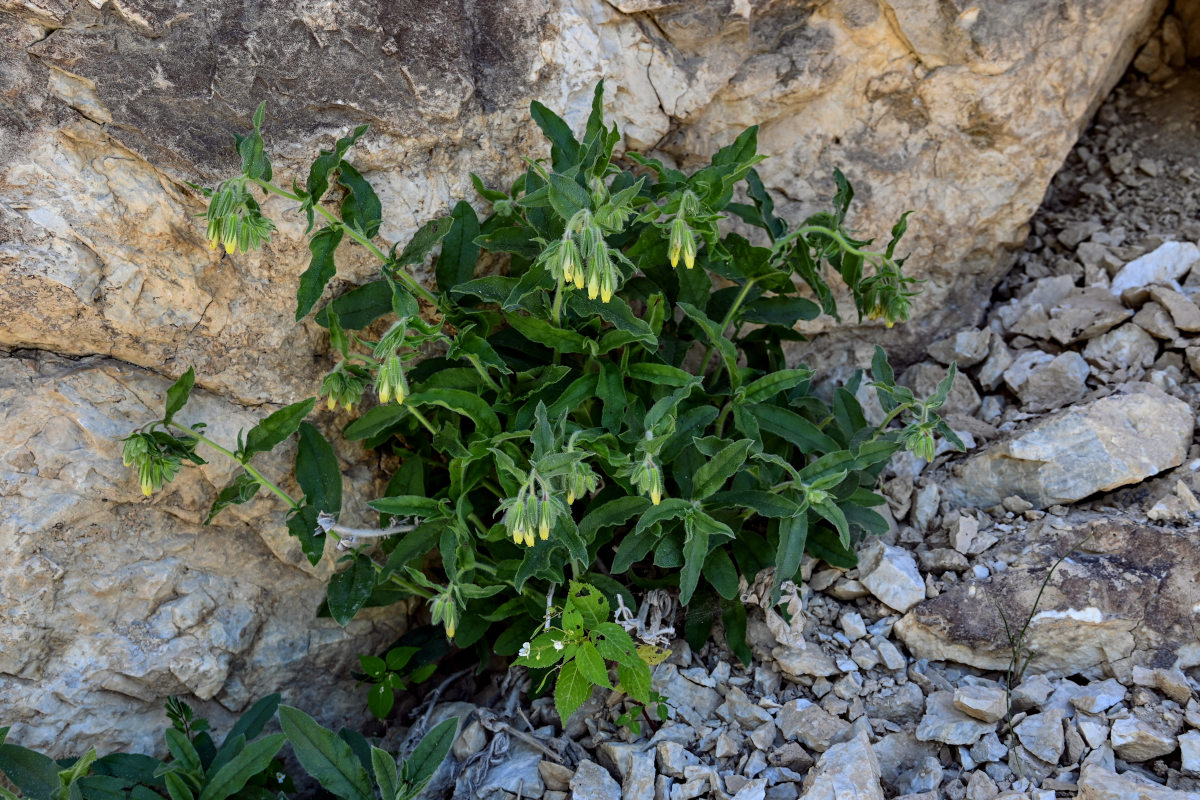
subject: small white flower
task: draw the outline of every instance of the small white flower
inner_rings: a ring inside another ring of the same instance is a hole
[[[562,651],[564,648],[564,644],[561,640],[556,640],[552,643],[556,651]]]
[[[518,653],[519,657],[528,657],[531,652],[531,642],[525,642],[521,647]]]

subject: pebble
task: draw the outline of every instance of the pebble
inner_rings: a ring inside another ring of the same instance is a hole
[[[959,710],[970,716],[985,722],[995,722],[1003,718],[1007,710],[1007,700],[1005,690],[998,688],[968,685],[956,688],[953,697],[954,706]]]
[[[594,762],[586,759],[580,762],[569,784],[572,800],[612,800],[620,795],[621,787],[605,769]]]
[[[861,582],[875,597],[889,607],[904,613],[925,598],[925,585],[912,555],[906,550],[877,541],[872,543],[860,553],[859,569]]]
[[[1110,739],[1115,754],[1126,761],[1133,762],[1141,762],[1164,756],[1176,749],[1177,741],[1175,736],[1134,716],[1127,716],[1113,721],[1110,732]]]

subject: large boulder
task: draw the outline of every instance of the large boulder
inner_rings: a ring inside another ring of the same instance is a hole
[[[215,465],[146,504],[118,460],[119,437],[152,417],[168,381],[193,365],[227,434],[252,423],[260,403],[287,403],[312,394],[323,370],[321,330],[292,320],[296,279],[308,264],[302,223],[285,200],[266,203],[281,230],[264,252],[221,257],[204,246],[200,197],[186,182],[211,183],[233,170],[229,132],[246,130],[256,104],[268,101],[267,137],[279,180],[290,183],[319,149],[361,122],[374,126],[353,157],[378,188],[386,212],[380,239],[396,242],[470,192],[469,171],[502,185],[547,148],[526,118],[535,97],[581,124],[596,80],[607,78],[607,106],[633,146],[679,161],[703,159],[747,125],[761,123],[762,177],[779,194],[782,213],[795,217],[828,203],[833,168],[841,167],[860,190],[853,225],[876,237],[912,208],[910,270],[928,281],[901,344],[915,345],[980,317],[986,296],[1067,150],[1166,6],[1166,0],[1046,3],[1030,0],[947,13],[916,0],[893,2],[582,0],[422,0],[163,4],[143,1],[0,0],[0,353],[0,385],[8,396],[0,416],[0,469],[4,469],[0,540],[8,557],[0,568],[0,697],[18,740],[64,754],[90,745],[148,747],[164,695],[186,691],[235,711],[258,694],[289,685],[296,703],[328,695],[321,681],[341,679],[351,652],[376,646],[387,632],[368,620],[339,631],[311,617],[322,587],[279,531],[278,508],[264,500],[199,528],[220,476]],[[371,276],[371,259],[347,249],[333,291]],[[21,354],[25,347],[82,361]],[[331,720],[344,704],[321,700]]]

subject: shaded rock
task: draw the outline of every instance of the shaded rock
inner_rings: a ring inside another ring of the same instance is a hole
[[[968,685],[956,687],[953,697],[953,702],[955,707],[966,714],[984,722],[995,722],[1004,717],[1007,709],[1007,698],[1003,689],[992,687]]]
[[[749,781],[739,788],[733,798],[733,800],[765,800],[767,788],[767,780],[764,778],[756,778]]]
[[[1151,724],[1135,716],[1127,716],[1113,721],[1110,731],[1110,738],[1113,749],[1117,756],[1129,762],[1138,762],[1150,760],[1170,753],[1177,748],[1176,736],[1156,725]]]
[[[940,574],[948,571],[953,572],[963,572],[969,568],[969,563],[964,555],[955,549],[943,548],[935,548],[931,550],[921,550],[918,554],[922,570]]]
[[[960,514],[951,518],[948,522],[950,533],[950,542],[955,551],[963,555],[975,555],[985,551],[998,541],[998,537],[992,533],[980,530],[979,518],[971,514]]]
[[[685,777],[685,768],[699,764],[699,758],[680,743],[672,741],[662,741],[657,744],[656,750],[658,767],[659,771],[673,778],[681,779]]]
[[[977,376],[980,386],[986,391],[994,391],[1003,381],[1003,375],[1013,363],[1014,357],[1011,351],[1006,345],[1002,336],[998,333],[992,331],[989,355],[979,370]]]
[[[667,663],[657,668],[654,674],[654,688],[665,696],[670,697],[673,705],[684,719],[700,722],[710,718],[721,701],[721,696],[715,689],[697,684],[682,675],[674,664]]]
[[[1168,312],[1176,328],[1181,331],[1192,332],[1200,331],[1200,308],[1190,299],[1185,295],[1177,291],[1161,286],[1152,286],[1149,291],[1150,297]]]
[[[888,720],[896,723],[915,721],[923,715],[925,707],[925,696],[914,682],[909,682],[890,688],[885,688],[869,696],[863,704],[868,717]]]
[[[872,543],[860,553],[859,569],[861,582],[876,598],[890,607],[902,612],[907,610],[925,598],[925,586],[912,555],[906,550],[877,541]]]
[[[1192,730],[1180,735],[1178,739],[1181,761],[1181,770],[1187,774],[1194,776],[1200,776],[1200,731]]]
[[[1038,566],[1015,563],[1007,571],[951,589],[921,604],[895,624],[894,630],[915,657],[959,662],[985,669],[1006,669],[1011,653],[998,608],[1012,621],[1022,623],[1030,616],[1047,571],[1057,554],[1091,534],[1085,549],[1065,560],[1053,574],[1029,623],[1025,645],[1033,655],[1028,671],[1070,675],[1106,665],[1126,676],[1131,665],[1160,659],[1176,662],[1181,669],[1200,662],[1200,643],[1189,621],[1200,596],[1194,577],[1200,569],[1200,556],[1188,535],[1169,529],[1151,529],[1124,521],[1103,519],[1057,533],[1057,549],[1036,557]]]
[[[1018,495],[1039,508],[1074,502],[1095,493],[1130,484],[1182,463],[1190,443],[1194,421],[1188,405],[1151,386],[1142,384],[1037,421],[1032,427],[953,466],[952,478],[942,486],[950,501],[961,506],[991,507],[1011,495]]]
[[[973,366],[984,360],[988,356],[991,331],[986,329],[970,329],[957,332],[948,337],[935,342],[928,350],[929,355],[945,366],[955,362],[960,370]]]
[[[1062,345],[1090,339],[1101,334],[1129,318],[1132,314],[1107,289],[1087,287],[1073,289],[1064,299],[1050,309],[1047,330],[1048,337]]]
[[[1158,344],[1144,329],[1134,324],[1127,324],[1089,340],[1083,351],[1083,356],[1087,361],[1095,366],[1107,369],[1116,369],[1124,367],[1151,367],[1158,353]]]
[[[1180,332],[1164,307],[1155,302],[1147,302],[1138,311],[1133,318],[1133,323],[1144,329],[1155,338],[1172,342],[1180,338]]]
[[[861,732],[851,740],[831,746],[821,757],[804,782],[802,800],[885,800],[880,783],[880,767],[865,732]]]
[[[1033,350],[1021,354],[1004,373],[1005,383],[1019,398],[1028,411],[1045,411],[1057,409],[1081,399],[1087,390],[1085,381],[1091,371],[1085,360],[1076,352],[1070,351],[1054,356],[1041,351]]]
[[[924,792],[931,792],[941,784],[943,776],[943,770],[938,758],[927,756],[899,777],[897,784],[899,790],[907,794],[914,794]]]
[[[1175,288],[1179,287],[1177,281],[1188,271],[1195,262],[1200,261],[1200,248],[1190,242],[1167,242],[1151,252],[1138,258],[1124,266],[1113,278],[1110,291],[1114,295],[1119,296],[1127,290],[1137,288],[1147,288],[1156,284],[1162,284]]]
[[[926,698],[926,712],[917,727],[916,738],[921,741],[934,741],[952,745],[972,745],[986,734],[995,730],[995,722],[984,722],[966,714],[955,707],[953,692],[938,691],[931,694]]]
[[[584,759],[578,766],[569,784],[572,800],[612,800],[620,795],[621,788],[607,770],[592,761]],[[535,795],[534,791],[530,788],[529,793]]]
[[[1083,687],[1071,697],[1070,702],[1076,709],[1092,714],[1100,714],[1125,699],[1127,692],[1126,688],[1114,679],[1108,679],[1103,681],[1093,682]]]

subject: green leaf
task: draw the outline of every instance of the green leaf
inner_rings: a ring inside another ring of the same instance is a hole
[[[809,380],[812,376],[812,370],[806,369],[784,369],[765,375],[744,387],[743,403],[754,404],[764,403],[780,392],[787,391]]]
[[[273,693],[254,703],[251,708],[244,712],[225,737],[225,742],[229,742],[240,735],[244,735],[247,740],[253,739],[259,735],[265,726],[274,716],[279,705],[281,696],[279,693]]]
[[[517,314],[513,314],[508,317],[509,324],[523,336],[532,342],[543,345],[560,353],[591,353],[594,347],[594,341],[574,331],[554,326],[549,322],[533,317]]]
[[[626,372],[628,378],[645,382],[655,385],[677,388],[700,383],[700,378],[680,368],[661,363],[647,362],[635,362],[628,365]]]
[[[347,330],[361,330],[391,311],[392,289],[384,279],[362,285],[339,296],[318,311],[314,319],[322,327],[329,327],[329,310],[335,312],[342,327]]]
[[[846,548],[850,548],[850,536],[848,523],[844,514],[838,506],[830,502],[815,503],[812,508],[820,516],[832,524],[838,533],[840,543]]]
[[[555,707],[564,726],[574,712],[585,702],[590,698],[595,684],[584,675],[575,661],[569,661],[562,666],[555,686],[554,695]]]
[[[375,565],[371,558],[359,552],[354,558],[349,568],[337,573],[330,578],[327,589],[327,598],[329,610],[332,617],[339,625],[344,627],[364,605],[375,587]]]
[[[610,606],[607,598],[595,587],[588,584],[572,580],[569,585],[567,606],[571,607],[581,615],[585,628],[590,630],[608,621],[610,616]]]
[[[678,498],[666,498],[659,505],[653,506],[643,513],[635,528],[635,533],[641,533],[656,524],[667,520],[683,518],[694,506],[689,502]]]
[[[243,469],[235,477],[232,481],[219,492],[213,503],[205,520],[206,526],[223,509],[234,504],[242,504],[248,502],[256,496],[262,485],[259,480]]]
[[[173,800],[193,800],[194,794],[180,773],[176,771],[170,771],[163,776],[169,796]]]
[[[771,605],[779,603],[782,582],[793,579],[800,567],[808,536],[808,514],[806,510],[792,517],[781,520],[779,526],[779,540],[775,560],[775,574],[772,586]]]
[[[378,720],[384,720],[393,708],[395,701],[395,694],[393,689],[387,685],[381,683],[372,687],[368,694],[368,709]]]
[[[676,304],[702,331],[708,344],[712,345],[721,358],[730,377],[734,390],[740,381],[737,368],[737,353],[733,344],[725,335],[719,324],[710,319],[705,313],[692,304],[680,301]]]
[[[635,516],[644,512],[650,506],[650,502],[647,498],[635,495],[626,495],[604,503],[594,508],[589,508],[588,512],[580,522],[578,527],[580,535],[587,541],[591,541],[601,528],[623,525]]]
[[[441,508],[439,501],[428,497],[411,495],[398,495],[400,496],[387,497],[369,501],[368,505],[379,512],[397,517],[416,517],[424,519],[439,515]]]
[[[297,431],[302,421],[312,410],[316,402],[316,397],[311,397],[278,410],[256,425],[247,433],[240,460],[245,463],[257,453],[268,452]]]
[[[284,734],[274,734],[249,744],[231,761],[223,766],[210,778],[197,800],[224,800],[240,791],[250,778],[264,771],[270,764],[286,740]]]
[[[685,530],[686,534],[683,548],[684,564],[680,574],[680,603],[685,606],[690,600],[696,588],[709,551],[709,531],[706,526],[696,524],[695,519],[701,512],[688,515],[685,519]]]
[[[841,449],[837,442],[819,429],[816,425],[793,411],[770,405],[758,405],[748,407],[749,412],[757,419],[763,431],[780,437],[794,445],[804,454],[836,451]]]
[[[657,349],[658,341],[649,324],[635,314],[627,302],[619,296],[613,296],[607,303],[598,299],[589,299],[585,293],[576,291],[567,293],[565,306],[569,312],[583,318],[598,316],[604,321],[614,326],[616,330],[625,332],[636,338],[632,339],[653,351]]]
[[[746,608],[740,601],[725,599],[720,602],[722,613],[722,620],[727,645],[745,666],[750,666],[752,655],[746,640],[747,619]]]
[[[587,191],[573,179],[556,173],[551,173],[548,177],[548,194],[551,206],[562,219],[564,223],[569,222],[574,215],[581,210],[591,208],[591,199]]]
[[[552,163],[555,170],[564,171],[579,162],[579,144],[568,125],[555,113],[538,101],[532,101],[530,107],[530,114],[552,145]]]
[[[378,747],[371,746],[371,759],[376,781],[380,791],[381,800],[394,800],[399,789],[399,778],[397,766],[395,759],[390,753]]]
[[[378,232],[382,217],[381,203],[372,186],[353,166],[343,161],[339,168],[339,183],[348,190],[341,206],[341,216],[345,223],[369,239],[374,237]]]
[[[730,490],[716,493],[710,497],[706,507],[740,507],[750,509],[761,516],[772,518],[784,518],[792,516],[798,512],[799,508],[796,503],[776,493],[758,490]]]
[[[441,722],[424,736],[409,758],[405,760],[402,772],[404,781],[408,783],[418,792],[430,781],[448,754],[457,735],[459,721],[459,717],[452,717]]]
[[[744,465],[753,442],[749,439],[740,439],[726,446],[707,461],[694,473],[692,495],[694,499],[701,500],[715,493]]]
[[[171,422],[175,414],[179,412],[188,401],[190,394],[195,382],[195,376],[194,369],[190,367],[167,391],[163,424],[167,425]]]
[[[605,661],[596,648],[590,641],[582,641],[579,645],[575,655],[575,662],[581,674],[594,685],[604,688],[611,689],[612,685],[609,678]]]
[[[639,658],[620,661],[617,669],[620,688],[636,701],[645,704],[649,704],[651,697],[652,678],[649,666]]]
[[[539,634],[530,640],[529,654],[515,659],[513,664],[537,669],[543,669],[553,666],[563,659],[565,652],[563,642],[565,635],[563,631],[557,630],[551,630]]]
[[[590,640],[596,647],[601,656],[609,660],[624,663],[639,659],[636,652],[636,645],[628,632],[618,624],[613,622],[604,622],[595,626],[589,634]]]
[[[703,575],[722,598],[733,599],[738,595],[739,579],[737,570],[727,552],[719,547],[712,550],[703,566]]]
[[[302,422],[298,429],[299,433],[297,454],[295,462],[295,476],[308,502],[319,510],[335,515],[340,514],[342,502],[342,479],[336,455],[332,447],[319,430],[309,423]]]
[[[366,771],[347,743],[298,709],[285,705],[278,708],[281,726],[300,764],[311,775],[327,790],[345,800],[375,800],[372,785]]]
[[[165,731],[165,737],[168,748],[178,766],[187,771],[201,776],[204,771],[200,757],[192,743],[183,732],[174,728]]]
[[[330,225],[323,228],[311,237],[309,244],[311,258],[309,267],[301,276],[297,292],[297,307],[295,318],[298,321],[308,314],[321,296],[326,286],[336,273],[334,254],[343,236],[343,230],[340,226]]]
[[[479,433],[489,438],[498,434],[501,429],[498,417],[489,403],[477,395],[465,391],[453,389],[431,389],[411,395],[405,400],[405,404],[418,407],[430,405],[439,406],[467,417],[474,423]]]
[[[408,410],[403,404],[388,404],[373,407],[344,428],[343,434],[349,441],[357,441],[377,436],[410,414]]]
[[[443,292],[448,291],[461,284],[471,280],[480,254],[480,247],[475,242],[480,230],[479,222],[475,212],[469,203],[460,200],[454,207],[450,216],[452,223],[443,243],[442,249],[435,268],[435,274],[438,286]]]
[[[823,560],[832,566],[844,569],[851,569],[857,565],[857,556],[851,548],[841,543],[837,534],[829,528],[822,526],[817,526],[810,530],[806,544],[807,551],[815,557]]]
[[[799,321],[811,320],[819,316],[821,309],[817,304],[805,298],[785,296],[771,296],[757,299],[745,305],[739,314],[743,322],[791,327]]]
[[[29,749],[12,744],[0,744],[0,769],[15,786],[30,800],[50,800],[52,793],[59,787],[58,775],[59,769],[57,764],[47,756]]]
[[[350,148],[368,129],[368,125],[361,125],[356,127],[350,136],[339,138],[332,151],[322,150],[320,155],[314,161],[310,168],[306,183],[306,188],[310,202],[314,204],[319,203],[329,187],[329,175],[341,165],[343,156]]]
[[[396,258],[394,264],[397,268],[423,262],[428,253],[448,234],[454,221],[449,215],[427,222],[415,233],[410,241]]]

